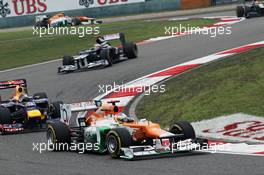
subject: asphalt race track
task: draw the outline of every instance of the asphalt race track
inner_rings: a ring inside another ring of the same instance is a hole
[[[140,46],[140,57],[137,59],[126,61],[107,69],[93,70],[63,75],[57,75],[57,67],[62,62],[55,62],[24,69],[0,73],[0,80],[22,78],[28,79],[29,91],[31,94],[39,91],[46,91],[52,100],[64,100],[64,102],[73,102],[84,101],[100,95],[98,85],[127,82],[147,74],[181,63],[217,52],[247,44],[259,41],[264,40],[263,23],[264,18],[254,18],[239,23],[232,26],[232,35],[223,35],[216,38],[210,38],[209,36],[193,35],[186,36],[179,38],[166,40]],[[45,133],[31,133],[29,134],[24,134],[4,136],[0,136],[0,175],[21,175],[38,174],[42,175],[53,174],[76,174],[80,175],[84,174],[99,175],[103,174],[114,175],[120,174],[133,175],[139,174],[164,175],[172,174],[179,175],[264,175],[264,170],[263,166],[264,162],[263,157],[234,155],[214,154],[183,155],[172,158],[167,158],[136,161],[112,160],[108,155],[85,154],[58,152],[45,152],[41,154],[33,149],[32,142],[37,143],[46,142]],[[220,16],[234,15],[234,12],[202,15],[198,16]]]

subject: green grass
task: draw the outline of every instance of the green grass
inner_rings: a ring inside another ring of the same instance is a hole
[[[138,105],[135,113],[142,118],[147,118],[160,123],[164,126],[168,126],[173,122],[179,120],[200,121],[198,120],[207,119],[224,115],[237,113],[240,112],[260,116],[264,116],[264,48],[260,48],[244,53],[207,65],[173,78],[165,83],[166,87],[166,92],[162,94],[156,94],[149,96],[145,96]]]
[[[67,36],[57,35],[47,36],[40,38],[36,35],[33,35],[33,29],[24,31],[16,32],[0,32],[0,70],[41,62],[56,59],[61,57],[66,54],[74,54],[83,49],[91,47],[94,43],[95,38],[91,34],[83,38],[79,38],[78,36]],[[164,35],[165,31],[165,26],[170,26],[175,27],[181,24],[185,26],[189,25],[194,27],[210,25],[210,24],[215,23],[215,20],[201,19],[194,19],[196,20],[182,21],[178,22],[172,21],[145,21],[141,20],[137,21],[121,22],[117,22],[115,23],[98,25],[100,28],[101,35],[122,32],[126,34],[128,40],[136,42],[153,37],[160,36]],[[117,41],[112,44],[117,45]]]

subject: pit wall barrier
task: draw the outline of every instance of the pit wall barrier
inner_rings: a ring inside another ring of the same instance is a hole
[[[24,14],[20,15],[16,15],[13,11],[15,11],[13,5],[14,7],[14,2],[21,3],[20,1],[24,1],[25,2],[30,1],[29,3],[33,1],[37,2],[41,0],[0,0],[0,8],[3,1],[2,5],[8,2],[8,7],[11,11],[11,14],[14,14],[16,16],[9,17],[8,15],[4,18],[0,15],[0,28],[4,28],[25,26],[29,26],[34,24],[36,16],[45,14],[49,15],[53,15],[57,12],[63,11],[66,15],[73,16],[86,16],[98,18],[117,16],[129,15],[142,13],[157,12],[171,10],[176,10],[180,9],[180,0],[95,0],[94,3],[102,2],[106,2],[110,4],[110,2],[120,2],[115,5],[101,5],[97,7],[92,7],[87,8],[81,7],[81,9],[65,10],[67,5],[66,4],[65,8],[62,2],[61,10],[54,11],[46,13],[40,12],[38,11],[43,11],[44,7],[38,5],[38,3],[35,3],[36,5],[37,12],[27,15],[27,11],[28,9],[27,5],[24,5]],[[59,9],[52,6],[57,6],[59,0],[46,0],[46,2],[50,2],[53,9]],[[79,0],[64,0],[65,2],[68,1],[71,3],[75,1],[79,2]],[[129,2],[130,1],[135,1],[135,3],[126,3],[125,1]],[[18,7],[22,9],[22,7],[19,3]],[[31,10],[35,8],[30,6]],[[19,12],[23,11],[20,9]]]
[[[212,5],[212,0],[181,0],[181,9],[185,10],[186,9],[192,9],[201,8],[208,7]]]
[[[64,0],[63,3],[58,0],[0,0],[0,9],[5,9],[6,14],[4,16],[3,10],[0,10],[0,29],[5,28],[27,26],[32,26],[35,22],[35,17],[39,15],[50,15],[50,16],[62,11],[66,13],[66,15],[73,16],[87,16],[92,17],[99,18],[129,15],[143,13],[167,11],[183,9],[191,9],[207,7],[214,5],[217,5],[233,3],[242,0],[93,0],[94,3],[88,7],[82,6],[78,3],[82,0]],[[9,8],[9,14],[7,13]]]

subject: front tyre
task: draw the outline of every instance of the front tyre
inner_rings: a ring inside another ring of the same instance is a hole
[[[78,18],[73,18],[72,20],[72,24],[70,25],[74,26],[78,26],[82,24],[82,21]]]
[[[132,138],[129,132],[126,128],[116,128],[109,131],[109,132],[106,137],[106,143],[107,149],[112,158],[118,159],[122,154],[122,152],[121,148],[128,147],[132,145]]]
[[[63,62],[62,60],[63,64],[62,62],[63,66],[68,66],[73,65],[74,67],[74,58],[71,56],[67,56],[67,55],[63,57]]]
[[[184,136],[180,138],[182,139],[180,140],[192,139],[196,139],[196,135],[194,129],[190,123],[186,121],[179,121],[177,122],[171,126],[170,130],[168,131],[170,132],[177,135],[177,134],[181,134]]]
[[[110,49],[103,49],[102,51],[101,49],[100,55],[100,59],[105,60],[108,62],[108,63],[109,64],[104,67],[109,67],[113,65],[113,60],[111,56]]]

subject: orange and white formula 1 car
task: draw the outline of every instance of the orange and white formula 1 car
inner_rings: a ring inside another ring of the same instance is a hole
[[[131,160],[143,157],[148,157],[164,155],[173,155],[182,152],[190,152],[198,149],[207,144],[207,140],[201,139],[197,139],[192,125],[188,122],[182,121],[174,123],[169,130],[162,129],[159,124],[144,119],[138,120],[127,116],[121,112],[118,106],[116,106],[117,101],[106,102],[98,101],[92,101],[73,104],[65,104],[61,105],[61,121],[48,124],[47,136],[48,142],[53,149],[54,150],[65,150],[65,146],[69,150],[73,144],[91,145],[95,145],[91,151],[101,153],[109,153],[112,158],[122,158]],[[76,117],[78,127],[72,127],[69,122],[74,117]]]
[[[50,17],[46,15],[37,16],[36,18],[36,22],[34,26],[35,27],[43,27],[47,28],[48,26],[53,27],[57,27],[76,26],[81,25],[96,24],[100,24],[103,22],[99,20],[95,20],[95,18],[85,17],[87,16],[81,16],[73,17],[65,15],[65,14],[66,13],[62,12]]]

